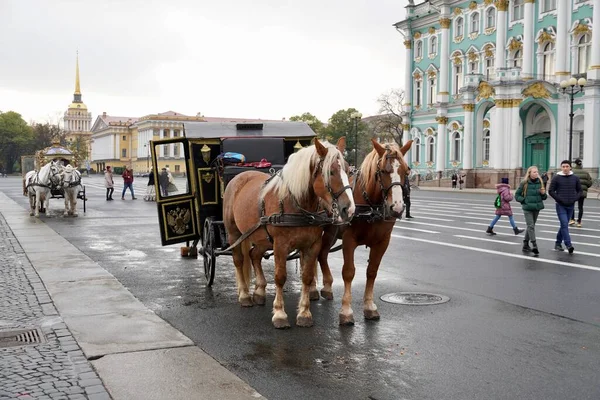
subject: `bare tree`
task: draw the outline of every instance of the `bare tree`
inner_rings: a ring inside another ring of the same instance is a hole
[[[388,92],[381,95],[380,96],[377,101],[379,105],[379,115],[374,126],[374,133],[380,137],[390,138],[401,146],[402,146],[403,128],[402,124],[403,120],[402,113],[402,104],[406,93],[400,89],[393,89]]]

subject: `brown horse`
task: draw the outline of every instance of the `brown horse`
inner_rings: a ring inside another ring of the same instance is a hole
[[[355,275],[354,253],[357,246],[364,245],[370,248],[367,270],[367,281],[363,300],[364,304],[364,318],[377,321],[380,317],[373,299],[374,284],[382,257],[387,249],[396,219],[401,218],[404,208],[402,186],[407,178],[408,168],[404,156],[412,144],[412,139],[401,148],[395,144],[380,145],[376,140],[372,140],[373,149],[365,158],[358,173],[352,177],[353,194],[356,205],[356,213],[349,226],[342,227],[330,226],[325,229],[320,253],[318,259],[323,275],[323,288],[320,294],[327,299],[333,299],[332,285],[333,279],[327,260],[329,250],[338,237],[342,240],[342,245],[344,262],[342,272],[344,283],[344,292],[339,319],[340,325],[354,325],[353,311],[351,307],[352,298],[351,285]],[[311,300],[319,299],[316,287],[317,274],[315,265],[314,280],[311,285],[310,292]]]
[[[355,208],[348,177],[345,171],[342,153],[331,144],[321,143],[315,138],[315,144],[293,154],[280,172],[272,177],[261,172],[249,171],[241,173],[229,182],[223,196],[223,218],[230,245],[234,244],[244,236],[249,235],[233,248],[233,259],[235,266],[239,300],[242,306],[250,306],[254,303],[264,305],[266,281],[262,270],[261,261],[265,252],[272,249],[274,253],[276,293],[273,305],[273,323],[276,328],[286,328],[290,326],[284,309],[283,290],[287,275],[286,264],[288,254],[294,250],[299,250],[302,267],[302,290],[295,324],[307,327],[313,325],[309,296],[309,286],[312,281],[321,244],[323,226],[336,220],[347,221],[353,216]],[[251,266],[255,266],[256,284],[253,299],[249,295]],[[328,212],[319,212],[322,204]]]

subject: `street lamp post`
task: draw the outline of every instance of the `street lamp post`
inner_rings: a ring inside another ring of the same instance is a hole
[[[149,142],[146,144],[144,144],[144,147],[147,148],[147,172],[149,172],[149,167],[150,153],[150,149]]]
[[[357,169],[358,153],[358,124],[361,119],[362,119],[362,115],[360,112],[356,111],[349,115],[354,122],[355,149],[354,150],[355,154],[354,155],[354,165]]]
[[[572,152],[573,130],[573,122],[574,114],[573,110],[574,106],[574,96],[582,91],[587,82],[585,78],[581,78],[578,80],[574,77],[572,77],[568,80],[563,80],[560,84],[563,94],[568,94],[570,99],[570,112],[569,117],[570,117],[569,140],[569,149],[568,158],[572,163]],[[576,88],[577,85],[580,88]]]

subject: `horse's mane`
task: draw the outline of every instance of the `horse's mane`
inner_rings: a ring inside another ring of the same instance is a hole
[[[299,201],[303,200],[309,189],[311,178],[311,165],[316,165],[319,161],[320,156],[317,153],[315,145],[304,148],[290,156],[287,163],[283,168],[263,189],[261,193],[261,199],[268,192],[272,190],[276,191],[280,200],[290,195]],[[331,167],[334,163],[341,159],[342,156],[335,146],[325,141],[320,143],[328,149],[327,154],[323,162],[322,168],[325,184],[329,184]]]
[[[364,185],[364,190],[369,194],[374,193],[376,186],[375,186],[377,182],[376,177],[377,166],[379,161],[379,155],[374,148],[365,158],[362,163],[360,167],[360,178]],[[393,143],[382,143],[382,146],[389,147],[392,152],[395,152],[399,159],[403,161],[403,156],[400,151],[399,147],[396,143],[392,142]]]

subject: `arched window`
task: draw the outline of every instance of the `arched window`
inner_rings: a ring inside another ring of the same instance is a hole
[[[488,129],[484,129],[483,134],[483,138],[482,143],[483,147],[482,151],[483,155],[483,160],[485,161],[489,161],[490,153],[490,130]]]
[[[486,29],[492,28],[496,26],[496,12],[495,8],[491,7],[487,10],[486,15]]]
[[[427,139],[427,161],[429,162],[433,162],[435,158],[435,149],[434,138],[430,135]]]
[[[492,80],[495,78],[495,58],[492,56],[488,57],[486,57],[485,62],[485,66],[486,70],[485,72],[487,81]]]
[[[422,103],[421,101],[422,97],[422,81],[420,80],[416,80],[415,83],[415,105],[418,107],[420,107]]]
[[[459,63],[454,65],[454,78],[453,93],[454,95],[458,95],[463,82],[463,68],[462,63]]]
[[[415,57],[418,58],[422,58],[423,54],[422,41],[418,41],[416,44],[416,50]]]
[[[513,63],[513,67],[518,68],[516,67],[521,68],[522,66],[522,52],[520,49],[515,52],[514,57]]]
[[[456,161],[460,161],[461,159],[461,140],[460,133],[458,132],[454,132],[452,136],[452,144],[453,160]]]
[[[436,36],[432,36],[430,40],[430,54],[437,54],[437,38]]]
[[[478,59],[474,58],[469,61],[469,74],[475,74],[479,73],[479,63]]]
[[[464,28],[464,21],[462,17],[460,17],[456,19],[455,26],[455,37],[459,37],[463,36]]]
[[[555,55],[554,47],[554,43],[548,41],[543,48],[543,61],[542,65],[543,69],[542,74],[545,80],[549,80],[553,79],[554,75],[554,53]]]
[[[478,33],[479,31],[479,23],[480,15],[477,11],[476,13],[473,13],[471,17],[471,33]]]
[[[420,137],[416,137],[413,142],[412,148],[411,153],[412,151],[412,158],[413,162],[420,162],[421,142]]]
[[[437,81],[436,76],[432,76],[428,78],[429,88],[429,104],[435,104],[437,101]]]
[[[578,43],[577,47],[578,55],[578,65],[577,69],[578,73],[586,73],[589,67],[591,59],[591,50],[590,35],[586,34],[581,36]]]
[[[524,1],[522,0],[513,0],[512,5],[513,3],[512,10],[512,21],[517,21],[523,19],[524,7]]]

